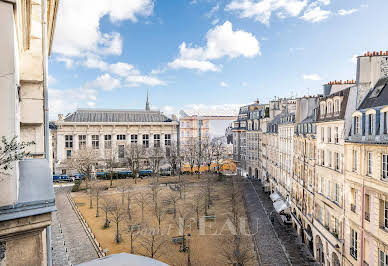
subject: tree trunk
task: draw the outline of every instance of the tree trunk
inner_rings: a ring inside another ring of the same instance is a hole
[[[90,201],[90,205],[89,208],[93,208],[92,199],[92,195],[89,196]]]
[[[143,205],[141,209],[142,215],[142,223],[144,223],[144,207]]]
[[[97,195],[96,202],[96,217],[99,217],[99,199]]]
[[[196,210],[197,217],[196,218],[197,228],[199,231],[199,209],[197,205]]]
[[[120,242],[119,233],[119,223],[120,222],[116,221],[116,243],[119,243]]]
[[[110,180],[110,187],[113,187],[113,170],[111,167]]]

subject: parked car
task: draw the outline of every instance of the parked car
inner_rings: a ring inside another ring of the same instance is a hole
[[[139,176],[142,177],[147,176],[151,176],[152,174],[152,170],[150,169],[146,169],[144,170],[140,170],[139,172]]]

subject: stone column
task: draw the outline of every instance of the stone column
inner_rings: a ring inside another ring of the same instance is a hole
[[[65,150],[64,135],[63,134],[58,134],[57,137],[57,159],[58,161],[62,161],[65,159],[64,152],[65,154]]]
[[[92,148],[92,139],[91,135],[93,135],[89,133],[87,134],[86,135],[86,147],[88,148]]]
[[[73,137],[73,151],[77,151],[79,148],[79,136],[78,134],[74,134]]]

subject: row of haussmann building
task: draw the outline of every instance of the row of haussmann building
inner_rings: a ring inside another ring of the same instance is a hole
[[[237,163],[238,174],[262,180],[264,189],[274,202],[275,209],[285,223],[292,223],[305,244],[308,245],[316,260],[324,265],[388,265],[388,52],[373,52],[358,57],[357,66],[356,81],[336,81],[323,85],[323,95],[294,98],[276,98],[267,104],[255,103],[241,107],[238,118],[234,123],[232,131],[234,140],[233,153],[234,159]]]

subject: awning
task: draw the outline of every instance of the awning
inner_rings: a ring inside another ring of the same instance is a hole
[[[275,202],[281,198],[279,194],[276,192],[275,192],[271,194],[270,197],[273,202]]]
[[[273,203],[273,205],[277,213],[279,213],[285,210],[290,208],[290,207],[289,203],[282,200],[278,200]]]

